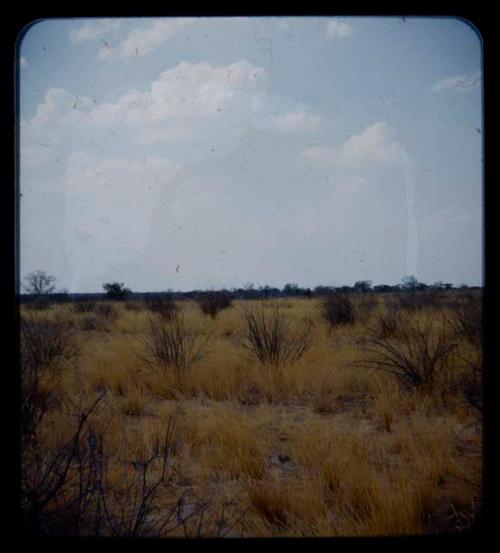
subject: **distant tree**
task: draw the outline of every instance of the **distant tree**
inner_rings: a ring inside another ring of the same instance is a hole
[[[124,287],[124,283],[113,282],[115,283],[107,283],[103,284],[103,288],[106,293],[108,298],[114,300],[123,300],[127,298],[131,294],[131,290]]]
[[[23,284],[23,287],[27,293],[40,296],[51,294],[54,292],[57,279],[43,271],[37,271],[30,273],[24,277],[25,284]]]
[[[314,293],[317,295],[325,295],[329,294],[333,292],[333,287],[331,286],[327,286],[319,285],[314,288]]]
[[[413,290],[417,289],[419,284],[418,280],[415,276],[411,275],[412,276],[406,276],[402,278],[402,285],[403,289],[408,290]]]
[[[299,287],[297,284],[293,283],[286,283],[283,289],[283,295],[286,296],[292,296],[297,295],[299,291]]]
[[[436,282],[432,285],[435,288],[446,290],[450,290],[453,286],[451,283],[447,283],[440,281]]]
[[[373,290],[376,292],[390,292],[394,290],[394,289],[392,286],[384,284],[380,284],[373,287]]]
[[[372,281],[368,280],[360,280],[356,282],[355,281],[354,287],[356,291],[363,293],[369,292],[372,286]]]

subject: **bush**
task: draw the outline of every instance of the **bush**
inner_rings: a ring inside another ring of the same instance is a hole
[[[178,310],[178,306],[170,295],[165,297],[153,297],[146,300],[146,305],[149,311],[157,315],[162,319],[169,321],[173,319]]]
[[[69,360],[75,357],[79,352],[74,329],[68,322],[63,320],[49,321],[45,319],[30,317],[22,317],[20,324],[21,395],[21,424],[24,434],[33,433],[49,406],[51,398],[49,393],[41,390],[40,382],[42,377],[47,371],[52,363],[59,359]]]
[[[231,306],[232,300],[231,294],[227,292],[218,292],[215,291],[211,292],[204,292],[195,299],[203,313],[208,315],[215,319],[216,315],[222,310]]]
[[[298,360],[310,347],[312,339],[312,322],[307,322],[305,327],[294,327],[284,316],[280,305],[276,304],[267,309],[262,301],[259,306],[251,306],[244,309],[243,314],[247,329],[243,335],[234,335],[233,340],[238,344],[254,354],[262,363],[270,363],[277,367],[288,361],[292,362]]]
[[[433,309],[438,309],[442,305],[444,296],[442,292],[438,290],[431,290],[427,291],[403,291],[398,293],[387,300],[387,303],[392,305],[394,309],[401,309],[412,312],[415,311],[419,311],[430,308]]]
[[[143,343],[146,363],[151,366],[158,365],[164,369],[169,369],[173,370],[178,383],[182,383],[185,371],[196,361],[202,357],[204,348],[209,338],[202,339],[200,334],[186,324],[183,313],[176,313],[168,320],[157,315],[150,316],[149,325],[149,332]]]
[[[113,282],[115,283],[107,283],[103,284],[103,288],[105,291],[109,299],[113,300],[117,300],[119,301],[124,300],[131,294],[131,290],[125,287],[123,283]]]
[[[480,347],[482,339],[482,300],[481,296],[470,294],[464,294],[457,297],[455,302],[450,307],[450,313],[447,319],[448,324],[452,331],[458,336],[464,339],[471,344]]]
[[[387,372],[395,376],[399,382],[408,388],[422,388],[431,389],[437,379],[442,368],[456,347],[453,337],[448,334],[446,326],[443,321],[428,320],[423,323],[416,317],[403,317],[400,313],[396,318],[398,331],[396,337],[382,337],[376,333],[367,338],[364,344],[364,350],[368,355],[368,359],[364,359],[361,363]]]
[[[354,309],[352,301],[350,297],[346,295],[337,293],[332,293],[324,297],[320,305],[320,312],[324,320],[328,323],[330,332],[335,326],[353,324],[355,319]]]

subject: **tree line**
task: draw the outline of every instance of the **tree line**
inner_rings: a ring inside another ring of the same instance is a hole
[[[50,296],[53,301],[65,302],[69,301],[109,299],[118,301],[123,300],[145,300],[162,297],[168,297],[174,299],[196,299],[202,295],[215,292],[224,293],[234,299],[259,299],[293,297],[309,298],[327,295],[334,293],[353,294],[415,292],[430,290],[445,290],[471,288],[464,284],[458,287],[450,283],[439,281],[432,284],[421,283],[415,276],[406,276],[397,285],[379,284],[375,285],[369,280],[358,280],[353,285],[333,286],[319,285],[313,288],[301,286],[295,283],[287,283],[281,288],[267,285],[257,287],[252,283],[248,283],[241,287],[237,288],[217,290],[194,290],[183,292],[169,289],[162,292],[134,292],[123,283],[117,282],[103,283],[103,293],[69,293],[65,291],[56,292],[56,285],[57,279],[43,271],[35,271],[25,276],[22,285],[21,301],[28,302],[45,297]]]

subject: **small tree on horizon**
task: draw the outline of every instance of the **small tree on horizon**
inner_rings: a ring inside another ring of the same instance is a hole
[[[107,283],[103,284],[103,288],[105,291],[109,299],[116,300],[123,300],[127,298],[131,294],[131,290],[124,287],[124,283],[113,282],[115,283]]]
[[[44,271],[39,270],[28,274],[24,278],[25,284],[22,285],[25,291],[30,294],[41,296],[51,294],[54,292],[56,286],[55,284],[57,280],[55,277],[48,274]]]

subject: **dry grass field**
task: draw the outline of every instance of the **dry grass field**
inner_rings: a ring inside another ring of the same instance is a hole
[[[180,301],[164,311],[142,302],[101,302],[84,304],[57,304],[39,311],[21,305],[22,433],[22,500],[27,529],[50,534],[175,537],[382,536],[459,532],[473,524],[481,503],[481,349],[480,298],[449,291],[426,303],[408,304],[387,294],[354,295],[350,300],[353,309],[346,321],[329,318],[322,298],[236,301],[213,316],[204,314],[195,301]]]

